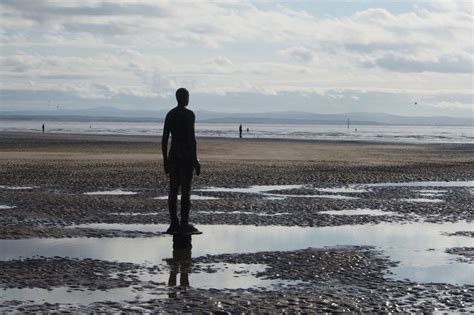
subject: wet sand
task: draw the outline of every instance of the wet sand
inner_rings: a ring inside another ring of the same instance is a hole
[[[442,222],[463,220],[473,222],[472,187],[431,187],[423,188],[383,186],[379,187],[363,186],[372,183],[425,181],[472,181],[474,177],[474,145],[433,145],[243,139],[207,139],[197,139],[203,175],[195,178],[193,194],[218,198],[193,200],[191,218],[197,224],[319,227],[396,222]],[[147,223],[166,224],[168,220],[166,200],[155,198],[167,195],[167,179],[162,169],[159,137],[15,133],[0,133],[0,206],[0,239],[55,238],[117,238],[166,237],[156,232],[85,228],[68,228],[74,224],[101,223]],[[269,271],[253,275],[258,278],[300,280],[307,284],[290,288],[280,287],[275,289],[209,290],[197,288],[176,288],[174,298],[148,299],[137,304],[130,301],[110,302],[104,301],[86,305],[31,303],[0,298],[0,310],[111,310],[186,311],[195,310],[268,312],[273,311],[417,311],[450,310],[462,311],[473,307],[473,285],[426,284],[389,280],[384,277],[389,267],[398,263],[389,260],[374,248],[349,247],[341,249],[257,253],[220,256],[192,257],[195,264],[223,262],[242,263],[251,261],[269,266]],[[66,286],[71,290],[102,290],[131,285],[139,291],[148,286],[157,291],[167,291],[166,285],[110,276],[114,271],[127,274],[140,271],[144,266],[96,260],[36,257],[29,260],[1,262],[0,288],[58,288]],[[304,185],[259,192],[198,191],[206,187],[243,188],[254,185]],[[385,211],[388,215],[328,215],[323,210],[375,209]],[[51,275],[43,281],[27,272],[32,265]],[[89,195],[85,193],[118,190],[135,193],[131,195]],[[448,252],[470,258],[473,249],[452,247]],[[361,278],[358,270],[362,265],[370,273]],[[320,263],[297,265],[313,257]],[[472,231],[458,231],[462,237],[472,237]],[[291,273],[283,274],[286,266],[296,264]],[[86,271],[96,265],[97,275]],[[70,277],[65,277],[69,266],[73,272]],[[92,285],[96,278],[101,287]],[[472,264],[472,260],[464,258],[464,262]],[[202,268],[201,273],[213,272]],[[313,281],[316,275],[322,282]]]

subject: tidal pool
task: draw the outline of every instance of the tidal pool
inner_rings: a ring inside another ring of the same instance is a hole
[[[282,199],[291,198],[316,198],[329,199],[350,200],[358,199],[360,198],[356,197],[341,195],[302,195],[282,194],[273,194],[265,193],[264,196],[268,196],[270,198],[284,198]]]
[[[135,290],[133,286],[125,288],[118,288],[106,290],[91,290],[87,289],[77,290],[73,290],[68,287],[62,287],[54,288],[49,290],[37,288],[9,289],[0,289],[0,301],[14,300],[27,301],[32,304],[45,302],[54,303],[88,304],[101,301],[112,301],[116,302],[125,301],[145,301],[151,299],[167,298],[169,294],[175,294],[174,289],[180,287],[181,271],[175,274],[176,280],[176,284],[172,286],[169,282],[171,274],[170,271],[164,268],[164,272],[157,274],[144,273],[139,275],[139,279],[146,284],[148,282],[160,283],[163,285],[156,287],[156,286]],[[265,270],[266,266],[257,264],[231,264],[218,263],[214,264],[199,264],[205,268],[208,266],[217,271],[210,273],[201,272],[197,273],[189,273],[187,278],[190,286],[202,289],[243,289],[259,287],[268,289],[275,285],[285,286],[299,284],[299,281],[266,280],[255,277],[254,274]],[[158,263],[167,264],[161,261]]]
[[[192,195],[190,196],[191,200],[216,200],[220,198],[209,196],[196,195]],[[168,198],[168,196],[159,196],[152,199],[163,200],[167,200]],[[181,195],[178,195],[178,200],[181,200]]]
[[[37,186],[16,186],[0,185],[0,189],[13,190],[29,190],[34,189],[39,187]]]
[[[315,188],[315,190],[323,192],[340,193],[361,193],[368,192],[368,190],[366,189],[359,189],[351,187],[336,187],[334,188]]]
[[[240,188],[216,187],[208,187],[199,189],[195,189],[194,191],[213,192],[219,192],[240,193],[254,193],[259,194],[270,191],[286,190],[295,189],[299,189],[304,187],[304,185],[256,185],[248,187]]]
[[[383,183],[364,184],[360,184],[350,185],[353,187],[474,187],[474,181],[414,181],[412,182],[401,182],[395,183],[391,182]]]
[[[404,215],[399,213],[389,211],[385,211],[373,209],[348,209],[346,210],[336,210],[320,211],[319,214],[340,215],[357,215],[378,216],[386,216],[384,215],[393,216],[397,216]]]
[[[118,189],[110,191],[103,191],[87,192],[83,194],[85,195],[134,195],[138,193],[136,192],[129,191],[125,191]]]
[[[288,212],[274,213],[263,213],[259,212],[241,211],[197,211],[196,213],[204,214],[208,215],[221,214],[239,215],[242,214],[247,215],[264,216],[268,216],[270,217],[275,216],[290,215],[292,214]]]
[[[381,250],[394,261],[400,261],[399,265],[391,269],[392,275],[386,275],[396,279],[408,279],[419,282],[438,282],[458,284],[473,284],[474,265],[458,261],[456,256],[445,252],[448,247],[472,247],[472,238],[445,235],[458,231],[473,231],[473,223],[463,222],[438,224],[434,223],[382,223],[374,225],[355,225],[311,228],[274,226],[210,225],[199,225],[198,228],[205,234],[193,237],[192,256],[197,256],[227,253],[245,253],[249,252],[294,250],[312,247],[318,248],[326,246],[351,245],[364,245],[373,246]],[[48,257],[58,256],[65,257],[102,259],[104,260],[155,264],[172,255],[172,242],[170,237],[160,236],[148,238],[97,238],[0,240],[0,259],[5,260],[42,255]],[[158,232],[166,230],[167,225],[139,224],[88,224],[75,226],[102,229],[114,229]]]
[[[403,198],[398,200],[408,202],[412,202],[429,203],[441,203],[445,201],[441,199],[432,198],[434,199],[426,198]]]

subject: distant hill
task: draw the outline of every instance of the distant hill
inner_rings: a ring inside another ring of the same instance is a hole
[[[259,124],[257,123],[276,124],[347,124],[348,118],[351,125],[378,125],[382,124],[393,125],[442,125],[465,126],[473,126],[473,118],[461,118],[445,116],[422,117],[420,116],[403,116],[380,113],[366,113],[360,112],[333,114],[321,114],[304,112],[290,111],[258,113],[224,113],[196,110],[197,121],[201,122],[212,123]],[[16,119],[39,120],[78,121],[106,121],[159,122],[163,121],[167,111],[122,110],[110,107],[98,107],[89,109],[75,110],[64,109],[41,111],[0,111],[0,119],[7,119],[12,120]]]

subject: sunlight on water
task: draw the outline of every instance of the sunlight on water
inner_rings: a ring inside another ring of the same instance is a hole
[[[443,233],[472,230],[472,224],[464,222],[438,224],[430,223],[414,223],[406,224],[384,223],[373,225],[358,225],[312,228],[272,226],[201,225],[197,227],[205,234],[193,238],[193,246],[192,253],[194,257],[210,254],[295,250],[305,248],[344,245],[363,245],[374,246],[382,250],[394,261],[400,261],[400,265],[392,270],[396,279],[408,279],[421,282],[473,283],[474,265],[455,261],[455,255],[445,253],[446,249],[452,247],[472,246],[472,239],[466,237],[448,236]],[[107,260],[141,263],[145,262],[158,263],[163,259],[171,256],[171,238],[163,236],[148,238],[99,238],[8,240],[0,240],[0,259],[5,260],[36,255],[102,259]],[[167,225],[113,224],[90,224],[77,227],[131,230],[154,232],[165,231]]]
[[[399,199],[400,201],[411,202],[429,203],[440,203],[445,201],[441,199],[437,199],[421,198],[406,198],[404,199]]]
[[[363,184],[351,185],[354,187],[474,187],[474,181],[417,181],[419,182],[413,181],[415,182],[385,183]]]
[[[16,186],[0,185],[0,189],[13,190],[29,190],[34,189],[39,187],[37,186]]]
[[[386,215],[391,216],[400,216],[405,214],[403,214],[398,213],[389,211],[385,211],[370,209],[353,209],[349,210],[338,210],[320,211],[319,214],[340,215],[359,215],[378,216],[382,216]]]
[[[192,200],[216,200],[220,198],[210,196],[192,195],[190,196]],[[167,200],[168,198],[168,196],[159,196],[152,199],[161,200]],[[178,195],[178,200],[181,200],[181,195]]]
[[[137,192],[127,191],[123,191],[119,189],[115,190],[109,191],[105,191],[87,192],[83,194],[85,195],[133,195],[137,194]]]
[[[199,189],[195,189],[195,191],[212,192],[219,192],[240,193],[252,193],[259,194],[270,191],[286,190],[295,189],[299,189],[304,187],[304,185],[256,185],[248,187],[240,188],[216,187],[208,187]]]

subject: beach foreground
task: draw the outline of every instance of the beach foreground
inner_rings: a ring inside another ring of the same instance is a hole
[[[184,246],[177,240],[162,234],[168,224],[167,179],[162,169],[159,137],[16,133],[0,132],[0,311],[39,311],[43,310],[92,311],[108,310],[159,311],[218,311],[241,312],[297,311],[306,312],[341,311],[474,311],[473,255],[472,200],[474,169],[473,145],[422,145],[378,143],[328,142],[239,139],[198,139],[198,148],[203,174],[193,180],[191,220],[205,233],[186,241]]]

